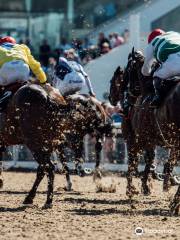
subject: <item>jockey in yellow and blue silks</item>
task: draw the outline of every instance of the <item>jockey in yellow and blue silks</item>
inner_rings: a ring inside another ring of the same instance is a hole
[[[68,60],[62,57],[60,57],[59,62],[56,67],[55,72],[55,87],[59,89],[60,93],[64,96],[71,95],[69,94],[74,94],[80,91],[86,86],[90,95],[91,96],[95,97],[95,94],[89,77],[81,65],[77,61],[73,60]]]
[[[153,77],[153,82],[155,90],[156,95],[151,103],[152,106],[157,106],[160,104],[164,94],[162,86],[162,80],[173,77],[177,75],[180,75],[180,33],[171,31],[167,32],[162,31],[164,30],[158,29],[156,29],[150,33],[148,39],[148,45],[146,49],[145,58],[144,64],[142,68],[142,75],[147,76],[151,75],[151,68],[153,64],[154,60],[156,60],[159,64],[160,62],[160,67],[154,72]]]
[[[31,70],[39,81],[41,84],[46,83],[46,76],[44,72],[41,67],[40,63],[34,59],[34,58],[31,54],[30,50],[26,45],[22,44],[16,44],[16,40],[14,38],[7,36],[8,37],[4,37],[0,38],[0,86],[6,86],[10,84],[14,83],[19,80],[23,82],[23,81],[26,82],[29,78],[30,70]]]

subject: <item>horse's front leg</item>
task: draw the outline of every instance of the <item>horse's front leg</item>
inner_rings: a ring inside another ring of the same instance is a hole
[[[83,167],[82,166],[83,162],[84,164],[83,153],[83,137],[81,136],[76,140],[78,140],[74,147],[75,159],[75,170],[78,176],[83,177],[86,175],[86,174]]]
[[[142,191],[144,195],[148,195],[151,194],[151,188],[150,186],[151,174],[150,174],[153,170],[154,172],[154,163],[153,165],[154,161],[155,153],[154,154],[154,149],[150,149],[146,150],[146,151],[144,155],[145,163],[146,163],[145,168],[143,173],[142,182]]]
[[[67,191],[71,191],[72,189],[72,183],[70,177],[70,171],[68,165],[67,167],[67,162],[64,149],[65,149],[65,145],[60,145],[58,149],[58,153],[60,161],[62,165],[64,172],[65,170],[66,182],[66,187],[64,187],[64,190]]]
[[[3,171],[2,160],[0,160],[0,190],[3,186],[3,182],[2,171]]]
[[[173,200],[170,205],[170,211],[172,215],[178,215],[180,207],[180,186],[179,186]]]
[[[163,191],[167,192],[167,190],[168,192],[171,186],[171,181],[173,169],[177,162],[177,159],[179,155],[179,151],[176,151],[178,150],[174,148],[172,149],[171,150],[170,155],[168,160],[164,165],[164,174]]]
[[[43,165],[39,165],[37,169],[37,173],[35,181],[32,188],[29,193],[26,197],[23,203],[24,204],[32,204],[33,202],[33,200],[36,194],[37,189],[45,174],[45,169]]]
[[[96,137],[95,151],[96,153],[96,163],[95,168],[94,175],[93,177],[95,181],[97,178],[102,178],[102,175],[100,169],[99,169],[101,157],[102,145],[102,139],[98,134]]]
[[[133,196],[138,194],[140,192],[138,192],[133,184],[133,176],[137,173],[138,167],[139,158],[138,157],[138,152],[135,146],[134,145],[130,145],[130,147],[127,143],[128,149],[128,160],[129,160],[128,164],[127,181],[127,186],[126,193],[129,198],[132,198]]]
[[[50,161],[50,157],[49,160],[49,161],[50,162],[46,163],[46,171],[48,183],[47,198],[46,202],[44,206],[45,210],[47,208],[51,208],[52,206],[53,196],[54,184],[55,168],[54,164]]]
[[[65,171],[66,180],[67,184],[65,188],[63,189],[66,191],[71,191],[72,189],[72,184],[70,176],[70,172],[69,167],[68,167],[66,162],[63,161],[62,164]]]
[[[2,175],[3,169],[3,156],[5,149],[6,148],[2,147],[0,149],[0,190],[3,186],[3,179]]]

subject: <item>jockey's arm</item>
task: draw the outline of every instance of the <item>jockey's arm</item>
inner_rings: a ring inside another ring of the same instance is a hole
[[[96,96],[93,90],[93,89],[90,79],[88,75],[84,70],[82,66],[79,64],[79,67],[80,71],[85,78],[87,87],[90,95],[95,97]]]
[[[47,79],[45,74],[42,68],[41,69],[41,65],[38,61],[37,62],[31,54],[30,49],[26,46],[25,45],[25,50],[27,55],[29,66],[32,71],[35,75],[37,79],[38,79],[41,84],[42,84],[46,83]]]
[[[95,93],[94,93],[90,79],[88,75],[85,76],[86,84],[87,85],[90,95],[95,97]]]
[[[153,46],[150,44],[149,44],[146,49],[145,56],[145,60],[141,71],[144,76],[149,76],[151,75],[152,65],[154,61]]]

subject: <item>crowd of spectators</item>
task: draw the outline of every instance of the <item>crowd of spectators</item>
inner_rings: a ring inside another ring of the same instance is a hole
[[[129,30],[125,29],[123,33],[121,35],[117,32],[109,34],[109,36],[107,36],[102,32],[99,33],[98,39],[96,43],[95,44],[91,42],[91,41],[87,36],[83,39],[74,39],[71,41],[67,41],[66,37],[62,37],[59,45],[54,48],[54,47],[50,45],[46,39],[43,40],[39,47],[39,51],[37,55],[37,52],[36,54],[40,61],[43,67],[46,68],[53,63],[52,57],[56,62],[60,56],[63,56],[74,59],[83,65],[87,64],[90,61],[96,58],[109,52],[114,48],[123,44],[127,43],[127,42],[129,38]],[[26,39],[25,44],[28,45],[32,52],[33,54],[34,50],[34,49],[29,39]],[[20,41],[21,44],[24,41]]]

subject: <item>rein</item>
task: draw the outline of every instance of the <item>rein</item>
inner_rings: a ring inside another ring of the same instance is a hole
[[[166,147],[171,148],[176,146],[169,144],[167,140],[165,138],[162,132],[161,128],[157,119],[155,115],[155,117],[156,123],[158,127],[160,134],[164,142]],[[158,110],[155,110],[155,114],[156,112]]]

